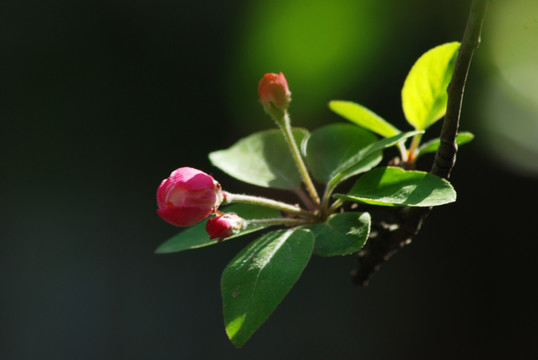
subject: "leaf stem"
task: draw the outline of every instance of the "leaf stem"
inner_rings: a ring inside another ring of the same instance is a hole
[[[307,208],[309,210],[313,212],[317,210],[317,206],[315,205],[314,204],[308,195],[302,188],[299,187],[294,189],[293,190]]]
[[[332,187],[328,184],[323,195],[321,203],[321,212],[323,216],[326,216],[328,213],[328,204],[330,200],[330,197],[334,188]]]
[[[315,205],[319,207],[320,199],[315,187],[311,179],[305,164],[300,153],[292,133],[290,120],[287,111],[284,114],[284,118],[282,122],[276,122],[280,127],[287,142],[294,160],[297,166],[297,168],[305,184],[307,190]]]
[[[407,150],[405,147],[404,141],[401,141],[397,143],[397,146],[400,152],[401,160],[404,164],[405,163],[408,161],[408,157]]]
[[[228,192],[224,192],[224,204],[238,203],[242,203],[258,205],[272,208],[280,210],[286,212],[302,216],[311,219],[318,219],[319,217],[313,213],[303,209],[298,206],[275,200],[261,197],[242,194],[233,194]]]
[[[407,168],[409,169],[413,167],[414,167],[414,163],[416,158],[417,149],[419,145],[422,138],[423,133],[420,133],[413,136],[412,141],[410,147],[408,151],[408,156],[406,161],[403,161]]]
[[[342,176],[341,175],[332,179],[327,185],[325,191],[323,195],[321,206],[321,210],[322,216],[327,216],[332,213],[331,208],[329,208],[329,204],[331,197],[331,196],[339,182]]]
[[[337,199],[330,207],[328,211],[328,214],[332,214],[333,213],[343,204],[343,200],[339,199]]]

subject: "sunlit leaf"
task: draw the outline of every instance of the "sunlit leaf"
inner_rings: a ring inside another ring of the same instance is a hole
[[[245,248],[231,261],[222,274],[221,285],[224,320],[228,336],[235,346],[241,347],[266,320],[291,289],[300,276],[307,264],[311,256],[314,244],[314,237],[310,231],[296,228],[289,230],[279,230],[268,233],[250,244]]]
[[[366,129],[385,137],[391,137],[401,132],[398,129],[375,113],[363,106],[350,101],[344,101],[334,100],[329,102],[329,108],[346,119]]]
[[[418,130],[424,130],[445,115],[446,111],[447,97],[447,88],[451,79],[459,46],[459,42],[451,42],[436,47],[428,51],[419,58],[411,69],[404,83],[402,90],[402,104],[404,113],[408,122]]]
[[[420,171],[407,171],[397,167],[386,167],[384,168],[377,168],[366,173],[357,181],[346,195],[339,194],[335,194],[335,197],[345,200],[376,205],[393,206],[408,206],[425,207],[441,205],[456,201],[456,193],[451,184],[446,180],[428,173]]]

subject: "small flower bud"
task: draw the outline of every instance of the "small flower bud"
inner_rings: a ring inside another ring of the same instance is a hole
[[[291,93],[289,89],[287,81],[283,74],[268,73],[259,81],[258,93],[260,101],[266,112],[276,120],[274,121],[279,121],[283,116],[291,101]]]
[[[173,225],[182,227],[193,225],[205,219],[212,213],[216,212],[223,199],[221,187],[211,176],[199,170],[188,167],[184,167],[174,170],[168,178],[163,180],[157,191],[158,215],[163,219]]]
[[[210,240],[211,239],[219,238],[221,242],[221,240],[232,235],[238,233],[242,229],[244,221],[241,217],[233,213],[228,213],[209,219],[206,225],[206,230],[210,236]]]

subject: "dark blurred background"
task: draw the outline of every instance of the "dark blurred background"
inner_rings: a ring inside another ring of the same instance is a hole
[[[407,130],[400,104],[400,90],[408,70],[421,53],[441,43],[462,39],[469,1],[386,0],[150,1],[3,0],[0,6],[0,286],[0,359],[538,359],[536,275],[538,143],[538,5],[534,0],[494,1],[486,19],[483,41],[471,67],[460,129],[475,132],[476,140],[461,149],[452,180],[458,192],[458,203],[434,209],[416,240],[385,264],[365,289],[352,286],[348,275],[355,265],[354,257],[314,258],[284,302],[244,348],[237,351],[225,337],[218,281],[226,264],[249,240],[243,238],[218,246],[170,255],[154,255],[153,250],[178,231],[156,216],[155,192],[159,182],[178,166],[192,166],[213,174],[228,191],[272,194],[262,189],[241,185],[210,165],[206,153],[228,147],[245,134],[274,126],[257,102],[257,82],[265,72],[285,72],[293,92],[292,123],[312,129],[329,122],[343,121],[327,109],[329,99],[355,100]],[[431,156],[418,165],[428,170]],[[437,135],[441,124],[437,124],[428,136]]]

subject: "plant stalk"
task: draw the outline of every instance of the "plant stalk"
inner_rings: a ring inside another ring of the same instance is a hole
[[[289,226],[306,225],[311,224],[315,221],[311,220],[305,219],[281,218],[273,218],[269,219],[262,219],[244,220],[247,227],[250,226],[263,225],[267,226],[274,225],[284,225]]]
[[[287,111],[285,111],[283,122],[277,122],[281,129],[290,149],[290,151],[297,166],[297,168],[305,184],[307,190],[315,205],[319,207],[320,201],[319,196],[311,178],[306,167],[292,133],[290,120]]]
[[[308,211],[303,209],[298,206],[275,200],[261,197],[242,194],[233,194],[228,192],[224,192],[224,204],[241,203],[257,205],[276,209],[282,211],[302,216],[311,219],[318,219],[318,216]]]

